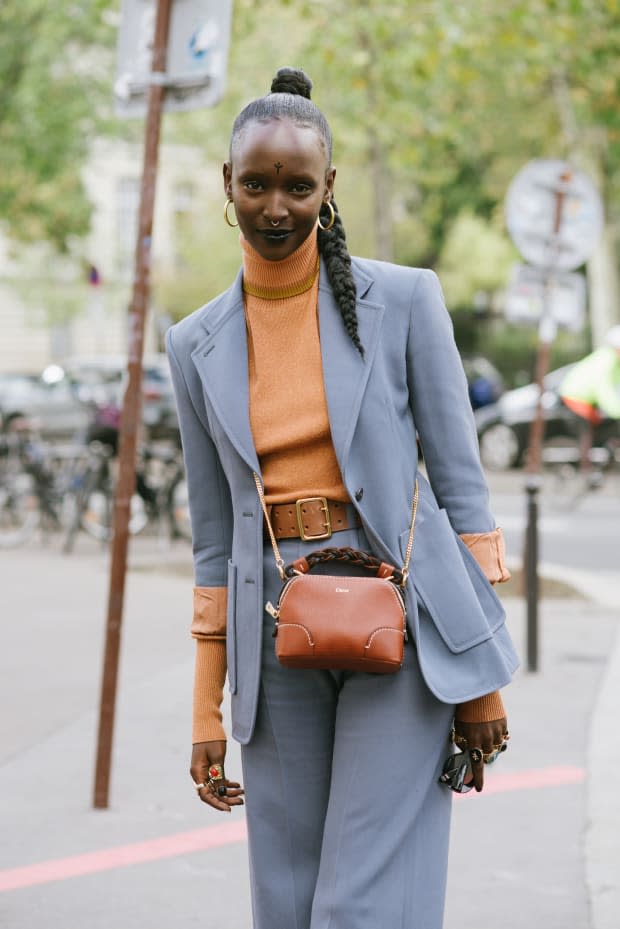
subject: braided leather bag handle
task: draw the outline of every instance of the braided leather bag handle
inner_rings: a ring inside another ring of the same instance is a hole
[[[381,570],[381,574],[398,584],[402,585],[402,571],[382,562],[379,558],[367,552],[347,547],[316,550],[286,566],[284,570],[287,577],[302,573],[309,573],[317,564],[339,562],[362,568],[376,574]]]

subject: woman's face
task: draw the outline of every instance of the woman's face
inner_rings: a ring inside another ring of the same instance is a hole
[[[233,148],[232,161],[224,164],[224,184],[226,195],[232,199],[241,232],[253,248],[266,260],[279,260],[285,258],[298,248],[315,227],[322,202],[331,199],[336,169],[329,166],[321,138],[314,128],[297,126],[288,119],[248,124]]]

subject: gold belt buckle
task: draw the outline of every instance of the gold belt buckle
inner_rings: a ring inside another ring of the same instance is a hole
[[[297,522],[301,540],[318,540],[327,539],[332,536],[332,530],[327,498],[323,497],[313,497],[311,498],[304,498],[297,500],[295,504]],[[308,535],[306,534],[303,523],[303,515],[301,511],[302,504],[313,503],[319,502],[325,515],[325,522],[326,532],[320,534]]]

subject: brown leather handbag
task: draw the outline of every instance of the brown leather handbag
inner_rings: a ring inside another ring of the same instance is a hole
[[[271,540],[277,567],[284,583],[275,608],[269,601],[265,608],[274,619],[275,652],[279,662],[286,667],[362,671],[380,673],[392,673],[398,671],[402,665],[407,634],[404,595],[413,545],[414,531],[419,492],[417,480],[414,491],[409,538],[403,567],[399,569],[382,562],[371,554],[350,548],[330,548],[314,551],[285,567],[272,529],[260,479],[254,475]],[[310,574],[315,565],[336,562],[367,570],[371,576]]]

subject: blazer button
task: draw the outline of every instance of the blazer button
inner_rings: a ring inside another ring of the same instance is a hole
[[[354,495],[357,502],[361,501],[363,497],[364,492],[363,487],[361,487],[356,490]]]

